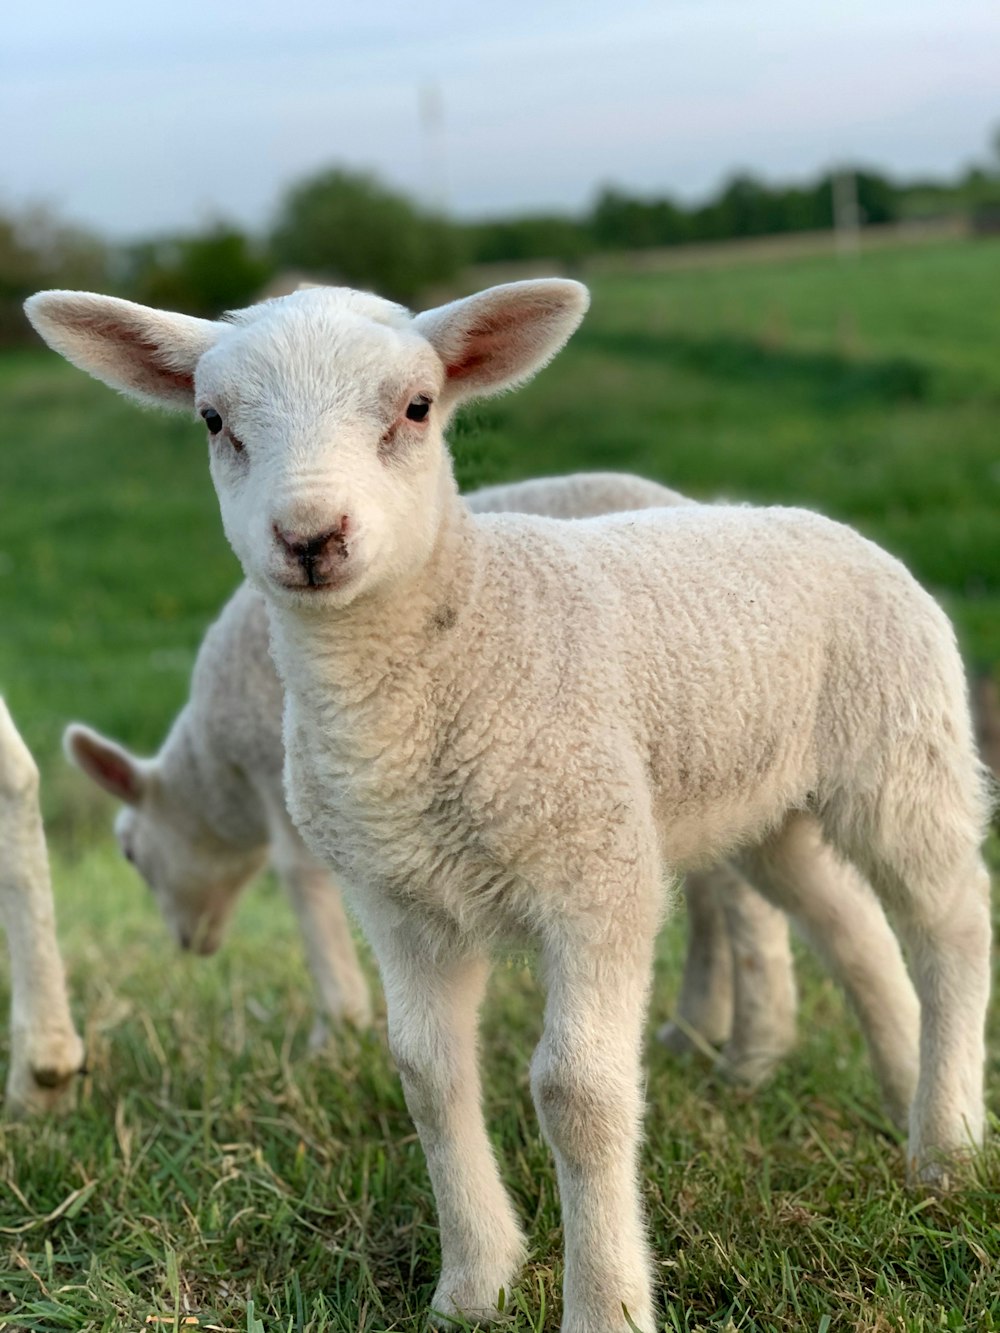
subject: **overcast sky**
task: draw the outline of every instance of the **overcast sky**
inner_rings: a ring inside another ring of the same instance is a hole
[[[837,160],[865,160],[900,174],[945,173],[987,155],[989,133],[1000,121],[1000,5],[994,0],[582,0],[567,5],[538,0],[373,0],[345,5],[329,0],[174,1],[165,7],[134,0],[42,0],[7,8],[0,37],[0,196],[6,203],[43,199],[74,219],[120,236],[190,227],[221,214],[256,228],[267,223],[281,190],[297,177],[334,162],[364,167],[415,194],[442,195],[459,216],[582,206],[605,181],[638,191],[701,197],[737,166],[785,180],[810,174]]]

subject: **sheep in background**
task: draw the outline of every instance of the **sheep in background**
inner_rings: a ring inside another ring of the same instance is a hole
[[[73,1023],[66,991],[64,968],[58,947],[47,853],[38,801],[38,770],[15,726],[4,701],[0,697],[0,922],[6,931],[11,971],[11,1054],[6,1089],[6,1113],[16,1116],[52,1110],[65,1098],[83,1064],[83,1047]]]
[[[287,812],[282,784],[281,686],[267,650],[267,613],[262,595],[243,585],[207,632],[195,663],[190,698],[155,759],[143,760],[81,723],[67,728],[66,754],[94,781],[126,805],[115,823],[119,846],[151,888],[180,945],[208,955],[217,949],[239,895],[270,855],[297,917],[320,1004],[309,1042],[317,1047],[328,1035],[328,1022],[366,1025],[371,1019],[370,999],[336,883],[305,848]],[[767,1078],[795,1041],[796,993],[786,915],[763,900],[732,866],[692,872],[685,880],[691,942],[675,1019],[661,1031],[661,1040],[676,1052],[707,1041],[726,1044],[720,1063],[728,1076],[756,1087]],[[869,1042],[888,1113],[903,1125],[916,1081],[919,1010],[894,936],[871,892],[818,841],[799,925],[846,990]],[[473,512],[521,512],[576,519],[610,512],[693,503],[665,486],[629,474],[585,473],[484,488],[465,497]],[[846,912],[853,928],[841,926]]]
[[[437,1196],[443,1261],[434,1309],[490,1317],[523,1262],[524,1240],[482,1124],[475,1023],[493,949],[515,939],[536,945],[548,991],[544,1032],[531,1068],[539,1120],[556,1156],[565,1234],[564,1333],[655,1327],[650,1264],[636,1179],[642,1104],[640,1050],[655,935],[665,906],[661,872],[733,855],[768,896],[793,899],[808,817],[870,880],[906,938],[921,1006],[921,1062],[907,1149],[913,1174],[934,1181],[983,1137],[984,1020],[989,988],[989,880],[980,856],[987,801],[971,734],[962,668],[948,619],[898,562],[847,528],[803,511],[694,506],[570,522],[516,515],[473,516],[458,497],[441,431],[457,404],[525,381],[566,342],[588,304],[580,284],[552,279],[500,287],[418,316],[368,294],[318,288],[208,322],[83,293],[42,293],[27,303],[31,320],[53,347],[115,388],[202,415],[226,533],[248,576],[268,597],[272,649],[285,689],[286,790],[292,815],[312,852],[343,875],[382,970],[392,1045]]]

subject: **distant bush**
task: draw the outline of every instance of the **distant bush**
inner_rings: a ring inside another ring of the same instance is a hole
[[[37,206],[0,213],[0,347],[33,341],[34,337],[21,308],[25,298],[37,290],[50,287],[101,289],[108,284],[109,257],[107,248],[101,240],[85,230],[60,222],[45,207]]]
[[[453,279],[464,256],[459,231],[442,217],[421,209],[403,195],[383,186],[371,175],[335,169],[320,173],[291,188],[283,200],[270,239],[271,251],[278,264],[351,286],[376,290],[379,294],[408,304],[413,303],[426,287]]]
[[[219,222],[200,234],[147,241],[127,248],[121,258],[121,281],[126,295],[139,302],[203,317],[216,317],[224,311],[245,306],[257,298],[273,270],[273,262],[267,253],[236,227]]]

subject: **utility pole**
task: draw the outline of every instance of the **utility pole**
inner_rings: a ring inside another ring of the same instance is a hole
[[[448,212],[448,190],[443,99],[439,84],[433,82],[422,85],[419,91],[419,115],[421,130],[424,171],[424,195],[433,212],[444,215]]]
[[[832,177],[833,209],[836,251],[842,260],[857,256],[860,248],[860,211],[858,203],[856,174],[852,169],[840,168],[834,170]]]

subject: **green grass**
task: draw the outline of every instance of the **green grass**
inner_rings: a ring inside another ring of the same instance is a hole
[[[268,1333],[418,1329],[432,1293],[438,1244],[425,1168],[382,1037],[347,1038],[317,1057],[306,1052],[312,1000],[290,917],[269,881],[249,895],[225,950],[211,961],[176,956],[150,900],[102,835],[108,813],[58,759],[58,734],[68,717],[83,717],[141,749],[155,746],[184,696],[192,656],[204,626],[239,576],[221,535],[200,432],[190,422],[140,412],[42,351],[0,358],[0,399],[7,428],[0,452],[0,685],[43,767],[63,943],[91,1066],[72,1117],[0,1129],[0,1329],[142,1329],[147,1314],[195,1313],[203,1326]],[[591,316],[568,350],[527,390],[470,412],[454,432],[459,471],[467,484],[587,467],[635,468],[700,496],[802,501],[849,520],[902,555],[947,603],[977,666],[1000,664],[1000,328],[989,296],[1000,273],[1000,243],[869,254],[850,267],[828,259],[599,280]],[[901,1147],[884,1123],[856,1028],[830,983],[805,959],[800,1046],[772,1084],[751,1098],[650,1044],[644,1181],[667,1329],[860,1330],[1000,1329],[1000,1152],[993,1146],[964,1194],[933,1200],[905,1190]],[[537,1132],[527,1084],[528,1059],[540,1027],[540,998],[525,966],[499,966],[485,1016],[486,1105],[507,1181],[531,1232],[532,1260],[512,1300],[514,1330],[558,1327],[560,1230],[552,1165]],[[682,942],[676,922],[663,935],[653,1022],[670,1013]],[[988,1078],[991,1109],[1000,1107],[1000,1014],[994,1005]]]

